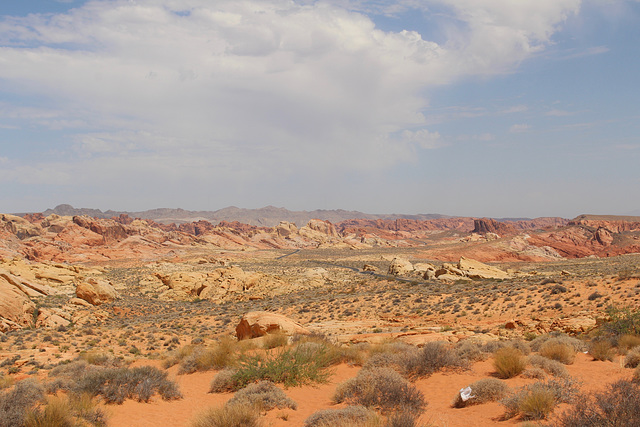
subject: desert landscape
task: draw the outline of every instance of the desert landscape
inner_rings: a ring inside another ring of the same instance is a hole
[[[221,220],[215,224],[206,220],[171,222],[131,217],[124,213],[110,218],[49,213],[0,216],[0,425],[88,425],[131,426],[172,425],[355,426],[584,425],[595,416],[632,425],[638,420],[640,341],[640,218],[582,215],[573,219],[551,218],[499,221],[487,218],[383,219],[310,220],[303,227],[284,220],[271,227]],[[605,399],[614,400],[619,409],[611,411]],[[618,400],[631,390],[630,401]]]
[[[640,427],[640,65],[640,0],[0,0],[0,427],[474,427],[479,426]]]

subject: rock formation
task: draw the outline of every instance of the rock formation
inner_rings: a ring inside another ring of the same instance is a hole
[[[288,335],[301,334],[308,335],[310,332],[300,324],[280,314],[262,311],[256,311],[245,314],[240,321],[236,328],[236,333],[238,340],[248,339],[260,337],[270,333],[280,332]]]

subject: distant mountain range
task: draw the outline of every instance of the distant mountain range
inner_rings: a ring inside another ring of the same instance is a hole
[[[357,211],[335,210],[291,211],[287,209],[269,206],[258,209],[246,209],[233,206],[214,211],[190,211],[182,209],[162,208],[136,212],[118,211],[108,210],[104,212],[98,209],[82,208],[76,208],[67,204],[62,204],[43,212],[44,217],[53,214],[64,216],[86,215],[97,218],[107,218],[116,217],[125,214],[135,218],[149,219],[164,224],[174,223],[179,224],[201,220],[205,220],[215,224],[221,221],[237,221],[249,225],[272,227],[283,221],[293,222],[298,226],[303,226],[313,219],[327,220],[334,223],[352,219],[368,219],[373,220],[380,219],[393,220],[397,219],[428,220],[447,218],[452,216],[433,214],[406,215],[400,214],[369,214]]]

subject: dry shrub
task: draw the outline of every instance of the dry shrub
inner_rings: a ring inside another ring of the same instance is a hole
[[[422,413],[427,405],[421,392],[398,373],[390,368],[381,368],[376,370],[362,369],[355,378],[350,379],[337,386],[333,399],[337,403],[345,402],[352,404],[380,409],[384,413],[390,413],[402,409],[409,409],[416,413]]]
[[[572,345],[557,339],[550,339],[541,345],[539,352],[540,356],[546,357],[552,360],[555,360],[564,364],[571,364],[575,361],[576,351]]]
[[[531,350],[539,352],[543,345],[549,341],[558,342],[573,347],[574,351],[582,351],[586,350],[586,346],[584,342],[579,339],[570,336],[564,333],[558,332],[553,332],[551,333],[542,335],[536,338],[529,343]]]
[[[485,351],[484,353],[482,346],[476,342],[469,340],[464,340],[457,344],[455,348],[456,354],[462,359],[467,360],[472,362],[477,361],[482,361],[487,359],[488,355]]]
[[[640,346],[640,336],[632,334],[625,334],[620,337],[617,342],[617,346],[622,354],[626,354],[628,351],[634,347]]]
[[[189,374],[198,371],[205,371],[215,369],[222,369],[226,367],[233,366],[237,360],[237,347],[235,341],[229,337],[223,337],[219,342],[210,347],[198,345],[187,345],[169,354],[162,364],[165,369],[179,363],[181,365],[177,374]]]
[[[88,364],[93,365],[109,367],[118,367],[122,365],[122,360],[115,358],[112,354],[103,352],[93,351],[89,351],[91,352],[81,353],[77,359],[86,361]]]
[[[272,382],[268,381],[261,381],[257,383],[251,384],[235,393],[234,397],[227,402],[227,406],[236,404],[254,406],[258,407],[261,411],[268,411],[276,408],[280,409],[289,408],[295,410],[297,409],[297,404]]]
[[[546,418],[554,409],[557,403],[553,391],[545,388],[537,388],[532,390],[524,396],[519,403],[518,407],[523,419],[528,420],[533,419],[537,420]]]
[[[581,398],[573,408],[565,412],[557,419],[556,424],[561,427],[606,426],[640,426],[640,384],[625,380],[621,380],[607,386],[607,390],[590,395],[585,398]]]
[[[375,412],[362,406],[349,406],[345,408],[337,409],[328,409],[317,411],[307,418],[304,423],[304,427],[332,427],[339,426],[362,427],[379,427],[381,423],[380,419]]]
[[[238,388],[234,378],[238,369],[226,368],[217,373],[212,380],[210,384],[209,393],[215,393],[230,392],[235,390]]]
[[[505,347],[512,347],[517,349],[521,351],[524,355],[528,355],[531,351],[531,348],[527,342],[517,339],[519,340],[500,340],[490,341],[484,344],[483,351],[487,353],[494,353],[498,350]]]
[[[25,413],[37,403],[44,400],[44,391],[41,385],[36,381],[32,379],[27,379],[18,382],[9,390],[0,394],[0,427],[8,427],[23,426],[25,422]]]
[[[400,410],[393,413],[388,417],[383,427],[421,427],[418,423],[418,419],[420,415],[409,409],[407,410]]]
[[[635,368],[640,365],[640,346],[638,346],[633,348],[629,351],[625,357],[624,362],[624,366],[628,368]]]
[[[460,408],[471,405],[480,404],[492,401],[496,401],[505,397],[509,389],[505,382],[495,378],[486,378],[477,381],[469,385],[472,397],[465,401],[464,401],[459,392],[453,400],[452,406],[456,408]]]
[[[527,364],[527,359],[520,350],[512,347],[505,347],[497,350],[494,354],[493,366],[496,370],[498,378],[506,379],[514,377],[523,372]]]
[[[536,354],[532,354],[528,356],[529,363],[534,367],[543,369],[546,372],[554,376],[559,377],[568,377],[569,375],[567,368],[559,362]]]
[[[413,378],[418,378],[428,376],[438,371],[445,369],[468,369],[469,365],[469,361],[461,358],[451,347],[448,343],[440,341],[426,343],[423,348],[417,351],[413,350],[405,353],[401,353],[398,357],[398,363],[404,373]]]
[[[72,386],[71,391],[79,395],[87,393],[93,396],[102,396],[106,403],[122,404],[127,398],[134,398],[142,402],[148,402],[154,394],[158,393],[165,401],[182,398],[176,383],[167,379],[167,373],[150,366],[130,368],[103,368],[87,372]]]
[[[535,379],[544,379],[547,377],[547,373],[542,369],[538,367],[532,367],[527,369],[526,369],[522,372],[521,376],[522,378]]]
[[[212,408],[197,416],[195,420],[191,423],[191,427],[259,427],[263,425],[260,419],[260,413],[258,408],[248,405],[225,405],[224,407],[218,408]]]
[[[10,387],[14,385],[14,380],[12,377],[4,376],[6,375],[0,373],[0,390],[2,390]]]
[[[86,395],[78,397],[61,395],[63,396],[48,396],[46,405],[39,408],[33,408],[26,413],[24,427],[78,426],[88,424],[94,426],[106,426],[106,417],[103,411],[96,407],[90,396]]]
[[[288,336],[284,333],[280,331],[276,331],[278,332],[270,333],[266,334],[262,339],[262,344],[265,349],[271,349],[288,345]]]
[[[537,382],[524,387],[514,394],[501,400],[506,409],[505,418],[511,418],[519,414],[525,419],[542,419],[552,412],[556,405],[560,403],[570,403],[574,400],[578,390],[578,384],[570,378],[563,378],[561,379],[552,379],[545,382]]]
[[[606,340],[597,340],[591,342],[589,346],[589,354],[594,360],[605,361],[613,361],[616,354],[615,350],[612,346],[610,342]]]

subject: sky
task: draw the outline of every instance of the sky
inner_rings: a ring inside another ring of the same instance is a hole
[[[229,206],[256,208],[271,205],[294,210],[343,209],[374,213],[436,213],[459,216],[520,217],[559,216],[571,218],[581,214],[640,214],[640,0],[64,0],[0,0],[0,212],[39,212],[63,203],[79,207],[133,211],[174,206],[190,210],[214,210]]]

